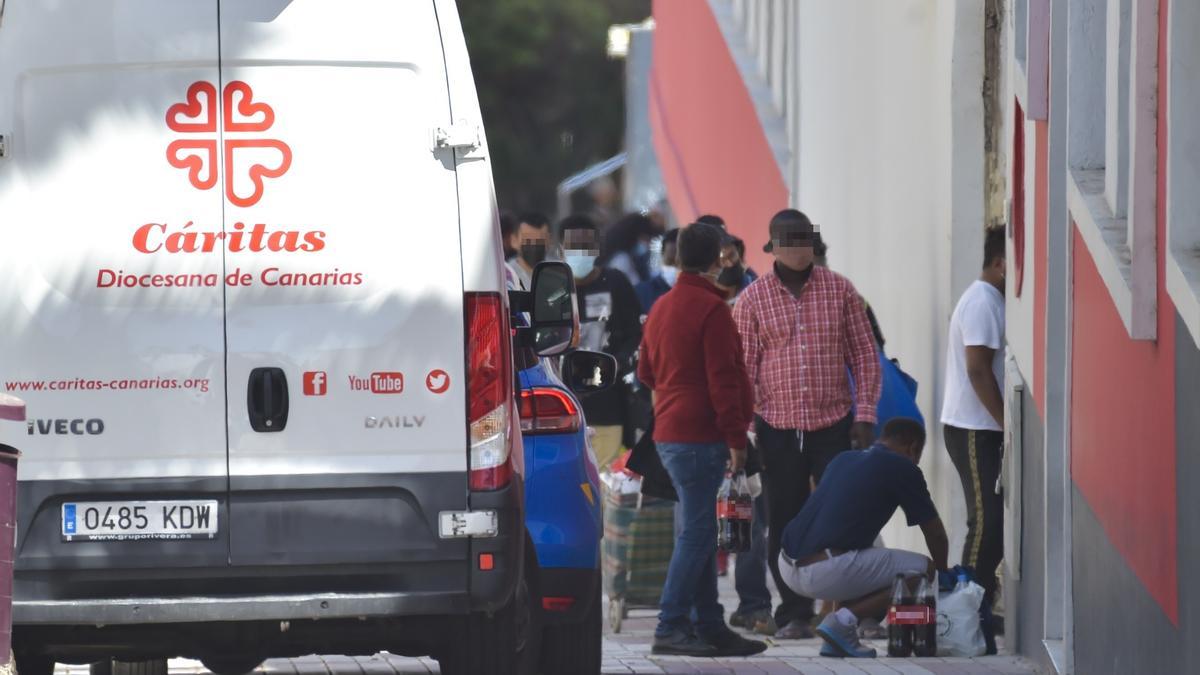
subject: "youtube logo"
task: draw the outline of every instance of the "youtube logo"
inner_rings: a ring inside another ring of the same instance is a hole
[[[308,371],[303,373],[303,392],[305,396],[325,396],[327,392],[327,374],[323,371]]]
[[[351,391],[368,391],[375,394],[401,394],[404,389],[404,378],[403,373],[390,371],[388,372],[372,372],[368,378],[349,376],[349,387]]]

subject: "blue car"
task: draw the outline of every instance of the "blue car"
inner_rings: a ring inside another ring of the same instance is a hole
[[[607,354],[573,350],[560,358],[541,358],[531,345],[515,345],[514,354],[518,376],[521,433],[524,444],[524,491],[527,533],[536,555],[536,567],[527,557],[525,579],[535,603],[535,621],[540,623],[541,672],[547,674],[599,674],[604,623],[600,599],[600,539],[604,531],[601,516],[600,474],[587,435],[587,425],[577,394],[596,392],[613,384],[617,376],[617,361]],[[523,293],[511,293],[514,282],[510,277],[510,295],[516,307],[528,302]],[[528,325],[528,314],[514,309],[514,326]],[[568,342],[574,331],[567,328],[561,336]],[[569,300],[573,314],[575,300]]]
[[[541,598],[542,651],[542,673],[599,674],[601,667],[602,614],[601,591],[600,544],[603,529],[600,484],[596,460],[588,442],[586,422],[576,394],[599,390],[614,382],[617,362],[609,355],[583,351],[568,352],[558,367],[557,359],[539,358],[530,350],[516,349],[515,354],[519,371],[519,406],[524,447],[526,529],[536,550],[537,570],[526,570],[532,596]]]

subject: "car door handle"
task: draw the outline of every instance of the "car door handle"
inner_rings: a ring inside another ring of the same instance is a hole
[[[261,432],[279,432],[285,429],[288,417],[289,403],[287,379],[283,369],[275,367],[261,367],[252,369],[249,377],[247,393],[249,421],[254,431]]]

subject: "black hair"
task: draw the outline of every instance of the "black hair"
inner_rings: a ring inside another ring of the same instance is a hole
[[[676,244],[679,236],[680,229],[676,228],[668,231],[664,234],[662,242],[664,246],[667,244]]]
[[[539,229],[544,229],[550,226],[550,220],[545,214],[535,211],[528,211],[520,214],[518,218],[518,225],[524,223]]]
[[[984,256],[984,268],[990,267],[995,261],[1006,257],[1006,237],[1004,227],[992,227],[987,229],[985,233]]]
[[[736,249],[740,259],[745,260],[745,244],[742,239],[731,235],[726,241]]]
[[[519,228],[519,223],[516,217],[510,211],[501,211],[499,214],[500,231],[506,242],[509,237]]]
[[[721,245],[721,230],[716,226],[709,223],[696,222],[683,229],[678,238],[678,258],[681,270],[685,272],[696,273],[706,272],[716,264],[720,257]]]
[[[624,216],[608,228],[607,235],[608,252],[609,256],[620,251],[631,252],[641,237],[651,238],[654,233],[654,226],[652,221],[646,216],[639,213],[631,213]]]
[[[722,230],[726,230],[726,223],[720,216],[713,214],[706,214],[697,218],[695,222],[709,224],[717,227]]]
[[[593,219],[586,215],[580,214],[575,214],[565,218],[558,224],[558,235],[559,241],[565,243],[565,233],[572,230],[577,231],[588,231],[593,232],[596,236],[596,244],[599,248],[600,242],[600,233],[599,228]]]
[[[896,417],[888,421],[884,426],[881,437],[883,441],[893,441],[904,446],[914,446],[923,447],[926,440],[926,431],[922,423],[915,419],[907,417]]]

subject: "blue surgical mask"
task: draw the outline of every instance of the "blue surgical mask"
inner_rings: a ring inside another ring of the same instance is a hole
[[[566,251],[564,258],[566,263],[571,269],[576,279],[585,279],[594,269],[597,256],[593,254],[574,251]]]
[[[679,275],[679,269],[676,267],[668,266],[664,266],[661,271],[661,274],[665,282],[671,287],[675,286]]]
[[[649,248],[647,243],[639,240],[636,244],[634,248],[633,253],[634,257],[639,258],[647,256],[649,253]]]

